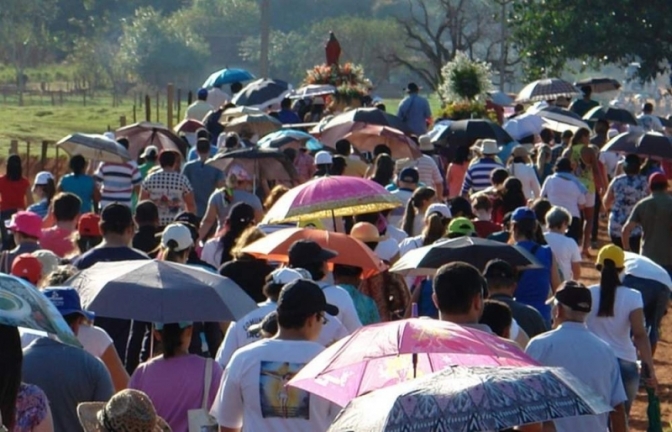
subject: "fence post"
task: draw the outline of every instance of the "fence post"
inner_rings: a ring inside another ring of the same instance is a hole
[[[119,117],[120,128],[126,126],[127,122],[126,117],[127,116],[123,115]]]
[[[133,123],[136,123],[137,121],[137,115],[136,110],[137,112],[136,106],[134,103],[133,108],[133,112],[132,110],[133,116]]]
[[[167,87],[166,111],[167,119],[167,127],[172,130],[173,126],[173,121],[174,121],[173,117],[174,97],[174,84],[169,83]]]
[[[145,99],[145,121],[150,122],[151,122],[151,100],[149,95],[147,94],[144,99]]]
[[[14,140],[16,139],[10,141],[10,147],[9,154],[11,155],[18,154],[18,140]]]
[[[177,108],[177,116],[178,124],[181,117],[181,89],[177,89],[177,96],[176,100]]]
[[[64,104],[63,95],[63,91],[61,90],[59,90],[59,104],[62,106]]]
[[[189,91],[187,100],[187,104],[188,106],[192,104],[193,98],[193,92],[191,91]]]
[[[160,93],[158,90],[156,93],[156,122],[159,123],[160,123]]]
[[[83,97],[83,106],[86,107],[86,89],[84,89],[82,93]]]
[[[48,149],[50,142],[45,140],[46,141],[42,141],[41,151],[40,164],[40,170],[45,170],[46,163],[47,159],[47,155]]]
[[[31,171],[30,154],[31,142],[27,140],[26,145],[26,168],[27,176],[28,178],[32,178]]]

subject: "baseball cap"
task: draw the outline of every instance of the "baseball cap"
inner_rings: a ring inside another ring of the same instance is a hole
[[[447,230],[448,234],[458,234],[466,236],[470,236],[476,232],[475,227],[472,221],[467,218],[463,217],[459,217],[452,220],[448,226]]]
[[[616,268],[625,268],[625,255],[623,250],[619,247],[613,244],[605,246],[601,248],[599,252],[596,260],[596,264],[603,266],[606,260],[610,260],[614,262]]]
[[[292,267],[303,267],[306,265],[328,261],[338,256],[338,253],[332,250],[323,248],[317,243],[311,240],[298,240],[289,247],[288,254],[289,262]]]
[[[174,241],[177,245],[174,250],[178,252],[183,251],[192,246],[193,246],[193,240],[190,229],[182,223],[172,223],[165,227],[161,236],[161,246],[168,248],[171,241]]]
[[[575,311],[579,312],[590,313],[592,306],[592,297],[589,289],[585,287],[585,285],[575,281],[565,281],[556,291],[554,297],[548,300],[547,304],[551,303],[555,300]]]
[[[651,174],[648,181],[650,186],[658,184],[664,184],[666,185],[668,183],[667,178],[664,174],[659,172],[654,172],[656,173]]]
[[[145,147],[143,152],[140,156],[141,158],[154,157],[154,158],[158,156],[159,151],[157,147],[153,145],[148,145],[150,146]]]
[[[83,310],[78,292],[73,287],[49,287],[41,291],[53,304],[62,316],[66,316],[72,314],[77,313],[82,315],[90,321],[92,321],[95,317],[95,313]]]
[[[34,285],[37,285],[42,276],[42,266],[39,260],[29,253],[24,253],[17,256],[14,260],[11,267],[11,275],[25,279]]]
[[[279,268],[271,272],[269,276],[273,284],[280,285],[285,285],[299,279],[310,279],[310,274],[306,270],[302,269],[297,269],[293,268],[283,267],[284,268]]]
[[[425,219],[434,213],[439,213],[443,218],[450,219],[452,216],[450,209],[446,204],[440,203],[432,203],[427,209],[425,213]]]
[[[42,237],[42,218],[35,213],[28,211],[20,211],[11,216],[10,220],[6,222],[6,227],[14,232],[21,233],[31,237],[38,238]]]
[[[190,212],[184,211],[177,214],[174,219],[174,222],[180,222],[190,224],[196,227],[200,227],[201,219],[195,214]]]
[[[331,155],[329,152],[325,151],[320,151],[316,153],[315,158],[315,164],[318,165],[328,164],[332,164],[333,160]]]
[[[204,88],[200,88],[197,93],[197,97],[199,98],[203,98],[208,96],[208,90]]]
[[[401,182],[418,184],[419,180],[419,174],[418,170],[414,167],[407,167],[402,170],[399,175],[398,180]]]
[[[513,222],[517,222],[525,220],[536,220],[536,215],[533,210],[527,207],[519,207],[512,212],[511,219]]]
[[[47,171],[41,171],[36,174],[34,181],[34,185],[44,185],[48,184],[49,180],[53,181],[54,179],[53,174]]]
[[[339,310],[335,305],[328,304],[324,293],[318,284],[310,280],[300,279],[285,285],[281,291],[277,303],[277,309],[278,315],[283,314],[305,314],[318,313],[323,311],[333,316],[338,315]]]
[[[100,216],[94,213],[86,213],[79,218],[77,226],[78,233],[82,236],[87,236],[98,237],[102,235],[100,229],[99,222],[100,224]]]
[[[493,259],[487,263],[483,274],[485,278],[502,279],[516,279],[516,274],[515,269],[506,261],[499,259]]]

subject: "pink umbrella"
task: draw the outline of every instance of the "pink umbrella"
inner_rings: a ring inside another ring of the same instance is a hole
[[[376,146],[380,144],[385,144],[390,148],[392,157],[396,159],[409,158],[415,159],[421,156],[422,154],[417,144],[411,138],[400,131],[391,127],[376,125],[364,125],[358,129],[354,129],[343,137],[351,142],[352,146],[361,152],[373,152]]]
[[[539,364],[512,343],[492,334],[446,322],[425,318],[413,318],[405,320],[366,326],[328,348],[311,361],[290,381],[289,385],[320,396],[342,406],[358,396],[443,369],[450,366],[525,366]]]
[[[370,180],[356,177],[339,176],[317,178],[294,188],[282,196],[268,212],[263,222],[269,224],[312,220],[355,215],[359,214],[376,212],[403,206],[402,202],[395,196],[378,184]]]

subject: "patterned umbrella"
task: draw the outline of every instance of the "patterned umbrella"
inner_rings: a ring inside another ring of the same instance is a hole
[[[595,78],[589,78],[578,81],[573,84],[579,88],[587,86],[592,88],[592,93],[601,93],[605,92],[618,90],[621,86],[620,82],[615,79],[606,77],[599,77]]]
[[[569,82],[556,78],[552,78],[548,79],[543,79],[527,84],[520,92],[517,97],[516,102],[533,102],[550,100],[554,100],[560,97],[565,97],[570,98],[581,95],[581,91]]]
[[[116,142],[102,135],[98,135],[80,134],[76,133],[68,136],[59,141],[56,145],[60,147],[71,155],[82,155],[85,159],[115,163],[123,163],[132,160],[129,152],[122,146]]]
[[[265,109],[270,106],[277,105],[292,92],[291,85],[284,81],[271,79],[260,79],[250,83],[239,92],[234,98],[232,102],[238,106],[247,106]]]
[[[371,393],[354,400],[341,412],[332,424],[328,432],[398,432],[470,432],[497,431],[512,427],[570,417],[608,413],[612,408],[599,395],[564,369],[547,367],[497,368],[475,367],[452,367],[428,376]]]
[[[239,166],[242,168],[254,178],[255,188],[257,180],[269,180],[289,184],[294,184],[297,180],[297,175],[294,166],[284,153],[276,149],[247,148],[243,149],[224,153],[219,153],[207,161],[206,163],[215,167],[221,170],[227,175],[230,169],[234,166]]]
[[[328,146],[332,146],[340,139],[348,133],[368,125],[387,126],[398,130],[405,134],[411,133],[407,126],[399,117],[385,112],[376,108],[357,108],[337,115],[326,121],[320,122],[310,133],[320,134],[320,140]]]
[[[625,109],[611,107],[605,108],[598,106],[587,112],[583,117],[584,120],[594,120],[603,119],[612,122],[616,122],[624,124],[638,125],[636,118],[631,112]]]
[[[376,146],[380,144],[386,144],[391,150],[391,156],[395,159],[401,159],[406,158],[415,159],[421,156],[421,152],[417,144],[409,137],[398,130],[387,126],[367,125],[351,132],[343,137],[351,142],[352,146],[360,152],[373,152]]]
[[[115,136],[119,138],[123,137],[129,140],[129,154],[133,159],[137,159],[142,150],[149,145],[154,145],[160,150],[171,150],[180,152],[184,158],[188,149],[188,144],[164,125],[160,123],[143,122],[139,122],[120,128],[115,131]]]

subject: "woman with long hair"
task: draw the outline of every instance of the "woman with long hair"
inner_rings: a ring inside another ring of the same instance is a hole
[[[513,148],[512,153],[507,163],[507,167],[512,176],[520,180],[524,194],[527,200],[539,198],[540,194],[540,186],[537,174],[534,167],[532,166],[530,156],[528,151],[523,145],[518,145]]]
[[[622,285],[620,275],[625,266],[625,255],[622,249],[615,245],[607,245],[600,250],[596,262],[596,267],[600,273],[600,284],[589,287],[592,298],[592,307],[588,317],[587,324],[588,328],[605,342],[610,345],[617,357],[621,371],[621,376],[627,397],[626,412],[629,413],[633,401],[636,396],[640,382],[639,371],[637,363],[638,353],[643,366],[648,369],[648,386],[653,387],[657,385],[651,351],[650,342],[644,324],[643,299],[640,292]]]
[[[436,192],[434,189],[426,187],[421,187],[416,189],[407,204],[405,212],[402,221],[402,228],[409,237],[418,236],[423,230],[425,220],[423,218],[427,209],[436,199]]]
[[[56,193],[56,187],[53,175],[47,171],[42,171],[37,173],[33,183],[32,192],[37,199],[37,202],[29,206],[27,210],[37,214],[44,219],[48,216],[51,202]]]
[[[92,176],[86,174],[87,162],[83,156],[79,155],[73,155],[69,162],[71,173],[67,174],[61,178],[57,188],[58,192],[69,192],[74,194],[80,198],[81,202],[80,214],[83,214],[95,211],[95,207],[100,199],[100,191],[95,181]]]
[[[10,432],[53,432],[53,423],[48,401],[44,392],[36,385],[21,383],[23,357],[20,334],[18,328],[0,324],[0,380],[0,412],[2,420],[0,426],[4,426]]]
[[[395,164],[393,160],[390,155],[386,154],[381,154],[376,157],[374,164],[374,170],[369,179],[373,181],[384,187],[388,186],[392,181],[394,176],[394,172]]]
[[[248,204],[240,202],[233,205],[225,222],[223,230],[205,244],[201,255],[201,259],[216,268],[220,268],[225,263],[233,259],[231,252],[237,240],[244,231],[249,227],[255,225],[255,215],[254,208]]]
[[[497,224],[501,224],[503,221],[504,215],[520,207],[526,206],[527,200],[524,192],[523,191],[523,186],[520,180],[514,177],[510,177],[505,180],[503,189],[498,192],[493,200],[492,221]]]
[[[5,221],[9,220],[13,214],[20,210],[24,210],[28,205],[32,204],[33,200],[29,180],[23,176],[22,167],[22,161],[18,155],[12,155],[7,158],[5,175],[0,176],[0,232],[2,235],[3,250],[13,249],[13,240],[8,233],[5,225]]]
[[[461,195],[461,190],[464,179],[469,163],[469,156],[470,150],[468,146],[464,145],[456,148],[453,160],[448,166],[446,172],[446,183],[448,187],[449,198],[453,198]]]

